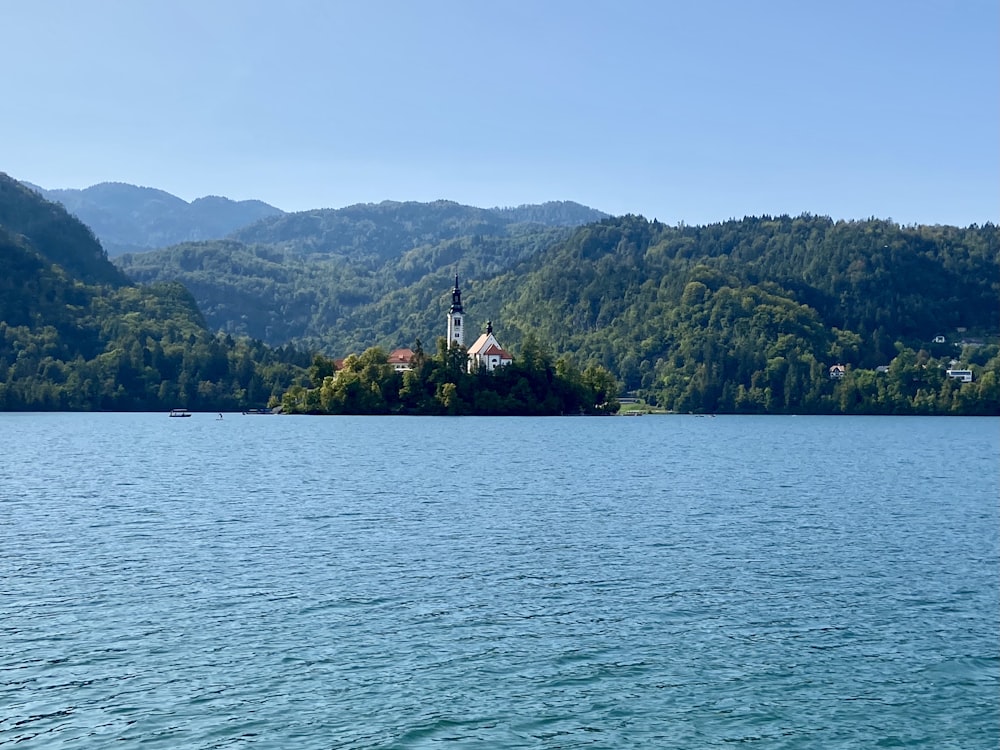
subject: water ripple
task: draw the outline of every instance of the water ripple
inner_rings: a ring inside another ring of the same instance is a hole
[[[581,748],[754,746],[772,748],[904,747],[995,748],[1000,741],[998,447],[997,420],[798,418],[477,420],[473,419],[166,419],[161,415],[0,415],[0,745],[22,748],[424,748],[441,747]]]

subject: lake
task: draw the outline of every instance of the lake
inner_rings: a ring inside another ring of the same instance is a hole
[[[27,748],[705,748],[744,744],[762,748],[990,748],[1000,741],[1000,420],[991,418],[668,416],[633,418],[508,418],[298,417],[200,414],[173,420],[162,414],[0,414],[0,746]]]

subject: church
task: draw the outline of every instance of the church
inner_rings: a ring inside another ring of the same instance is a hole
[[[488,371],[513,363],[513,357],[503,349],[494,335],[491,321],[488,321],[486,332],[481,334],[468,349],[468,372],[471,373],[484,368]],[[458,278],[456,274],[454,287],[452,291],[452,300],[448,315],[447,334],[447,339],[449,346],[453,344],[464,345],[464,332],[463,323],[464,315]]]

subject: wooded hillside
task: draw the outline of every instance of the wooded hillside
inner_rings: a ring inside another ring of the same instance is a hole
[[[133,285],[110,262],[91,232],[57,204],[53,204],[0,172],[0,363],[0,410],[163,410],[179,406],[195,409],[237,409],[264,404],[273,396],[279,396],[302,376],[309,357],[291,348],[274,349],[247,339],[240,340],[208,330],[193,298],[183,286],[174,282],[142,286]]]
[[[478,210],[442,202],[421,208],[419,204],[384,204],[362,216],[297,218],[292,232],[286,216],[272,222],[287,229],[274,244],[230,242],[189,245],[122,259],[122,267],[137,280],[178,279],[191,289],[212,326],[273,341],[294,341],[330,356],[412,344],[413,339],[433,340],[442,330],[452,272],[462,276],[469,320],[476,329],[493,319],[506,345],[516,347],[530,332],[555,353],[569,353],[579,366],[600,365],[615,373],[625,388],[671,409],[706,411],[968,411],[957,399],[991,399],[997,332],[1000,327],[1000,244],[997,227],[902,226],[883,220],[839,221],[817,216],[749,217],[701,227],[669,226],[634,216],[611,218],[574,229],[528,225],[500,228]],[[856,383],[863,373],[887,368],[904,353],[921,373]],[[956,368],[979,368],[974,387],[959,386],[945,375],[953,360]],[[829,367],[842,364],[850,376],[831,383]],[[255,240],[276,239],[256,226]],[[860,390],[852,397],[841,395],[854,383]],[[933,396],[935,407],[914,405]]]

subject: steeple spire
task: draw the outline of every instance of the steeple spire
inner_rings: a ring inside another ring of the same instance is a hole
[[[452,291],[452,301],[450,311],[452,313],[459,313],[463,312],[461,300],[461,291],[459,287],[459,278],[456,273],[454,287]]]
[[[447,333],[447,340],[450,346],[454,344],[464,345],[463,310],[461,299],[461,291],[459,287],[459,279],[456,273],[454,287],[452,291],[452,300],[448,316]]]

